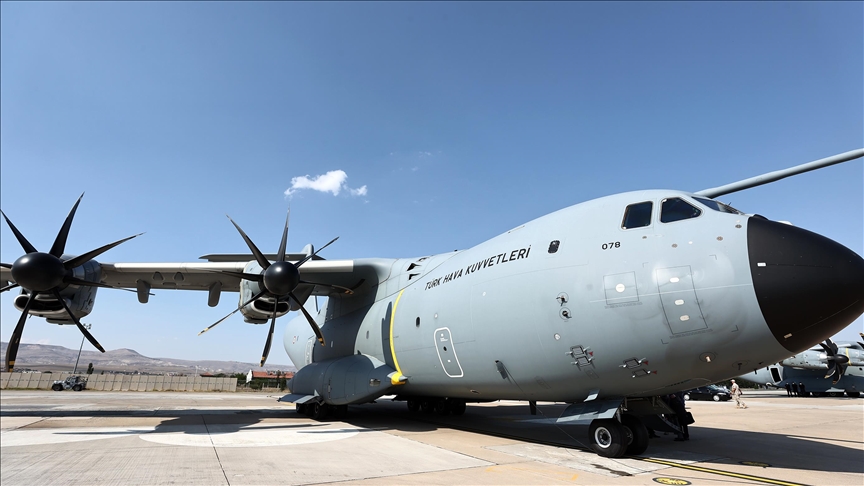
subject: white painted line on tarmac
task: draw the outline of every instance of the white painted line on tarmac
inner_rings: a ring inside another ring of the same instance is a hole
[[[302,426],[261,423],[257,424],[230,424],[151,426],[121,427],[37,428],[16,429],[0,432],[0,444],[1,448],[67,443],[135,436],[149,442],[167,445],[199,447],[253,447],[286,446],[326,442],[346,439],[354,436],[364,429],[348,427],[330,427],[313,424]]]

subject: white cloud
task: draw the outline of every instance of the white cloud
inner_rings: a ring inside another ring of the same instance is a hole
[[[367,185],[355,189],[348,187],[346,183],[348,176],[343,170],[335,170],[311,178],[307,175],[292,178],[291,183],[291,187],[283,193],[287,196],[291,196],[299,190],[304,189],[310,189],[321,192],[330,193],[336,196],[343,190],[354,196],[365,196],[367,193]]]

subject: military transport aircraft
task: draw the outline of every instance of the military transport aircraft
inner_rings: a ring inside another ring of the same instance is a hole
[[[267,359],[277,318],[297,309],[303,313],[288,323],[283,345],[298,370],[283,401],[295,402],[298,411],[317,418],[346,412],[348,404],[368,403],[386,394],[407,401],[408,409],[463,414],[466,402],[509,400],[568,402],[559,422],[588,422],[592,450],[607,457],[644,453],[649,443],[644,422],[669,411],[658,396],[723,380],[779,361],[833,336],[864,312],[864,258],[824,236],[735,209],[713,198],[864,156],[861,149],[703,191],[648,190],[618,194],[574,205],[523,224],[467,250],[403,259],[375,258],[326,261],[309,244],[300,255],[286,253],[287,221],[277,254],[266,254],[234,223],[252,255],[205,255],[202,263],[99,263],[93,259],[132,236],[78,256],[63,254],[77,201],[48,252],[39,252],[3,214],[26,254],[11,264],[2,264],[3,291],[21,288],[13,303],[22,313],[8,346],[6,366],[12,370],[27,315],[41,316],[54,323],[74,322],[95,347],[102,348],[79,321],[91,311],[98,287],[133,289],[144,304],[154,289],[206,290],[209,305],[216,306],[222,291],[239,291],[239,310],[247,323],[270,325],[261,362]],[[314,318],[302,305],[312,294],[330,297]]]
[[[806,391],[818,396],[839,396],[844,393],[849,397],[858,398],[864,390],[864,333],[861,333],[862,342],[834,342],[829,339],[818,347],[801,352],[779,362],[740,376],[741,379],[770,386],[784,387],[787,383],[803,384]]]

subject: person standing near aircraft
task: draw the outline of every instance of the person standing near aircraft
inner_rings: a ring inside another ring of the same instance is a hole
[[[799,391],[798,384],[793,382],[791,385],[792,391],[792,395],[795,397],[801,396],[799,394]]]
[[[745,409],[748,408],[744,402],[740,398],[742,394],[741,390],[738,384],[734,380],[731,380],[732,385],[730,390],[732,395],[735,400],[736,404],[736,408],[741,408]]]
[[[788,397],[792,397],[792,393],[791,386],[789,383],[786,383],[785,386],[786,392],[787,390],[787,395]]]
[[[675,418],[680,430],[677,437],[673,440],[678,441],[685,441],[689,440],[688,419],[683,396],[683,391],[668,395],[668,403],[670,407],[675,413]]]
[[[806,390],[805,391],[805,386],[803,382],[799,382],[799,396],[803,396],[804,397],[808,396]]]

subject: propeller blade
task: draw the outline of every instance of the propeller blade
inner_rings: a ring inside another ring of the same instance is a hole
[[[344,293],[349,295],[353,294],[353,290],[348,288],[332,284],[328,284],[311,282],[301,280],[299,283],[304,284],[332,288],[340,290]]]
[[[827,337],[826,342],[831,349],[832,350],[832,354],[836,354],[838,350],[838,346],[829,338],[828,339]]]
[[[830,361],[828,365],[828,369],[825,376],[824,377],[825,379],[829,378],[835,374],[837,370],[837,366],[835,362],[834,361]]]
[[[312,317],[305,309],[298,298],[292,292],[288,295],[298,303],[301,311],[304,315],[311,327],[321,345],[325,347],[325,340],[323,335],[320,329]]]
[[[319,252],[340,238],[336,237],[325,245],[304,258],[295,265],[298,268],[307,261],[314,257]]]
[[[265,294],[267,290],[263,290],[250,299],[250,300],[243,304],[233,311],[205,329],[198,333],[198,337],[199,336],[208,331],[214,327],[227,319],[231,316],[256,300]]]
[[[269,261],[245,233],[232,219],[228,215],[228,218],[238,231],[241,235],[249,248],[252,252],[260,266],[266,270],[270,265]]]
[[[272,339],[275,328],[276,316],[276,309],[278,308],[279,300],[278,296],[275,300],[274,309],[271,320],[270,328],[262,355],[262,358],[259,366],[263,367],[269,354],[272,342]]]
[[[0,263],[0,267],[7,268],[7,269],[11,269],[12,268],[12,264],[4,263]]]
[[[17,284],[13,284],[0,288],[0,293],[10,290],[15,289],[13,288],[19,287],[19,284],[15,283]]]
[[[278,261],[283,262],[285,261],[285,256],[286,252],[288,231],[289,226],[290,212],[290,208],[289,208],[282,237],[277,255]]]
[[[34,246],[25,238],[4,213],[0,209],[0,212],[6,221],[13,233],[16,237],[19,242],[26,253],[34,253],[38,252]]]
[[[263,367],[266,361],[270,351],[272,340],[273,335],[275,327],[276,317],[272,317],[271,323],[268,336],[266,341],[265,346],[260,364],[260,367]]]
[[[828,356],[832,355],[833,353],[830,347],[824,343],[820,342],[819,344],[825,351]]]
[[[57,289],[52,289],[53,294],[58,301],[62,304],[64,308],[78,328],[91,344],[103,353],[105,352],[104,348],[99,343],[87,330],[80,322],[78,318],[74,315]]]
[[[65,250],[67,239],[74,216],[84,194],[82,193],[74,205],[62,226],[49,253],[59,259]]]
[[[838,368],[838,372],[837,372],[835,377],[833,381],[832,379],[832,384],[837,384],[838,381],[843,377],[845,370],[846,366],[841,365],[836,368]]]
[[[13,370],[24,326],[31,306],[38,293],[32,292],[14,330],[7,347],[6,360],[6,372],[12,372]]]
[[[69,269],[74,268],[80,265],[125,242],[143,234],[143,232],[135,235],[125,238],[78,256],[70,259],[63,262],[64,268]]]

